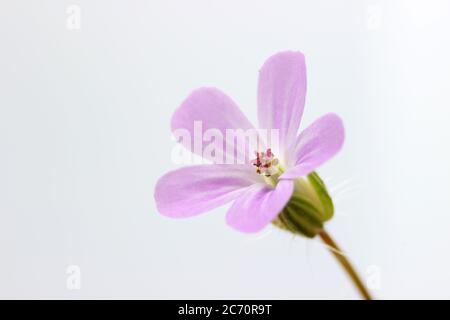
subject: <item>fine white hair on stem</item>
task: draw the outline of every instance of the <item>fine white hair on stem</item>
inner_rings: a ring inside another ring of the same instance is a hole
[[[345,252],[344,252],[340,250],[338,250],[328,245],[321,243],[321,245],[325,247],[329,250],[338,254],[345,257],[346,256]]]
[[[356,184],[352,178],[347,178],[337,182],[336,179],[327,179],[327,183],[330,185],[329,190],[332,197],[335,202],[339,202],[339,200],[346,197],[351,195],[361,189],[360,185]]]
[[[339,208],[338,210],[335,210],[335,215],[344,216],[351,216],[353,213],[343,210],[342,208],[349,199],[355,199],[355,198],[362,188],[360,184],[355,183],[355,179],[351,178],[341,179],[337,179],[333,177],[327,177],[324,181],[329,187],[329,192],[335,206]]]

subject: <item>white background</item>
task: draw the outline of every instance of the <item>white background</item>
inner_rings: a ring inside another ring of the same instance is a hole
[[[188,220],[174,220],[158,215],[152,195],[156,181],[165,172],[176,167],[171,161],[172,140],[169,128],[170,115],[191,90],[204,85],[219,87],[229,94],[252,120],[256,120],[256,84],[258,70],[267,57],[281,50],[302,50],[307,57],[308,91],[303,127],[325,112],[336,112],[344,119],[347,137],[342,153],[318,170],[332,191],[338,212],[328,228],[352,259],[366,280],[381,280],[372,290],[377,298],[450,298],[450,154],[449,149],[450,127],[450,1],[379,1],[375,0],[309,1],[62,1],[0,1],[0,298],[359,298],[339,266],[319,241],[296,238],[270,227],[258,235],[240,234],[224,224],[225,207]],[[66,9],[71,3],[81,7],[81,30],[68,30]],[[66,268],[74,264],[81,268],[81,290],[68,290]]]

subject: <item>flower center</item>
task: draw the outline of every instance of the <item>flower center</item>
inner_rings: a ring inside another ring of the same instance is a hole
[[[270,148],[263,152],[261,152],[255,151],[256,159],[252,160],[250,163],[256,167],[256,171],[257,173],[265,176],[268,177],[272,176],[273,174],[277,172],[277,170],[276,166],[277,166],[279,162],[277,158],[275,158]]]

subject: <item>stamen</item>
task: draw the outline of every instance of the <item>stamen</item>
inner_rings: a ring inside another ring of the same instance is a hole
[[[256,167],[256,172],[259,174],[263,174],[267,177],[269,177],[273,174],[274,174],[277,169],[275,167],[278,163],[278,159],[274,157],[274,155],[271,150],[270,148],[263,152],[255,152],[256,158],[250,162]]]

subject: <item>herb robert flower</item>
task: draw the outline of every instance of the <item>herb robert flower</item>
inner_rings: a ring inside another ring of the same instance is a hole
[[[259,72],[257,95],[257,108],[259,128],[269,130],[277,130],[279,139],[276,148],[266,142],[255,147],[253,159],[245,155],[245,162],[227,164],[213,162],[218,158],[203,152],[205,145],[193,152],[214,161],[210,164],[195,165],[172,171],[160,178],[156,185],[155,196],[157,208],[161,214],[174,218],[187,218],[210,210],[216,207],[233,202],[226,215],[226,221],[232,228],[247,233],[260,231],[271,223],[285,230],[311,238],[319,235],[332,251],[347,271],[364,297],[370,298],[362,283],[336,245],[324,230],[324,223],[332,218],[334,210],[332,200],[325,185],[315,170],[339,151],[344,143],[344,129],[342,120],[335,113],[328,113],[319,118],[298,134],[305,103],[306,89],[306,69],[304,55],[300,52],[287,51],[275,54],[266,61]],[[202,122],[202,132],[208,129],[215,129],[225,136],[228,129],[242,130],[255,129],[233,100],[216,88],[201,88],[192,92],[175,112],[171,122],[172,131],[185,128],[194,136],[194,122]],[[224,152],[219,156],[235,158],[239,151],[234,143],[230,146],[230,140],[219,148]],[[181,141],[187,148],[192,150],[191,141]]]

